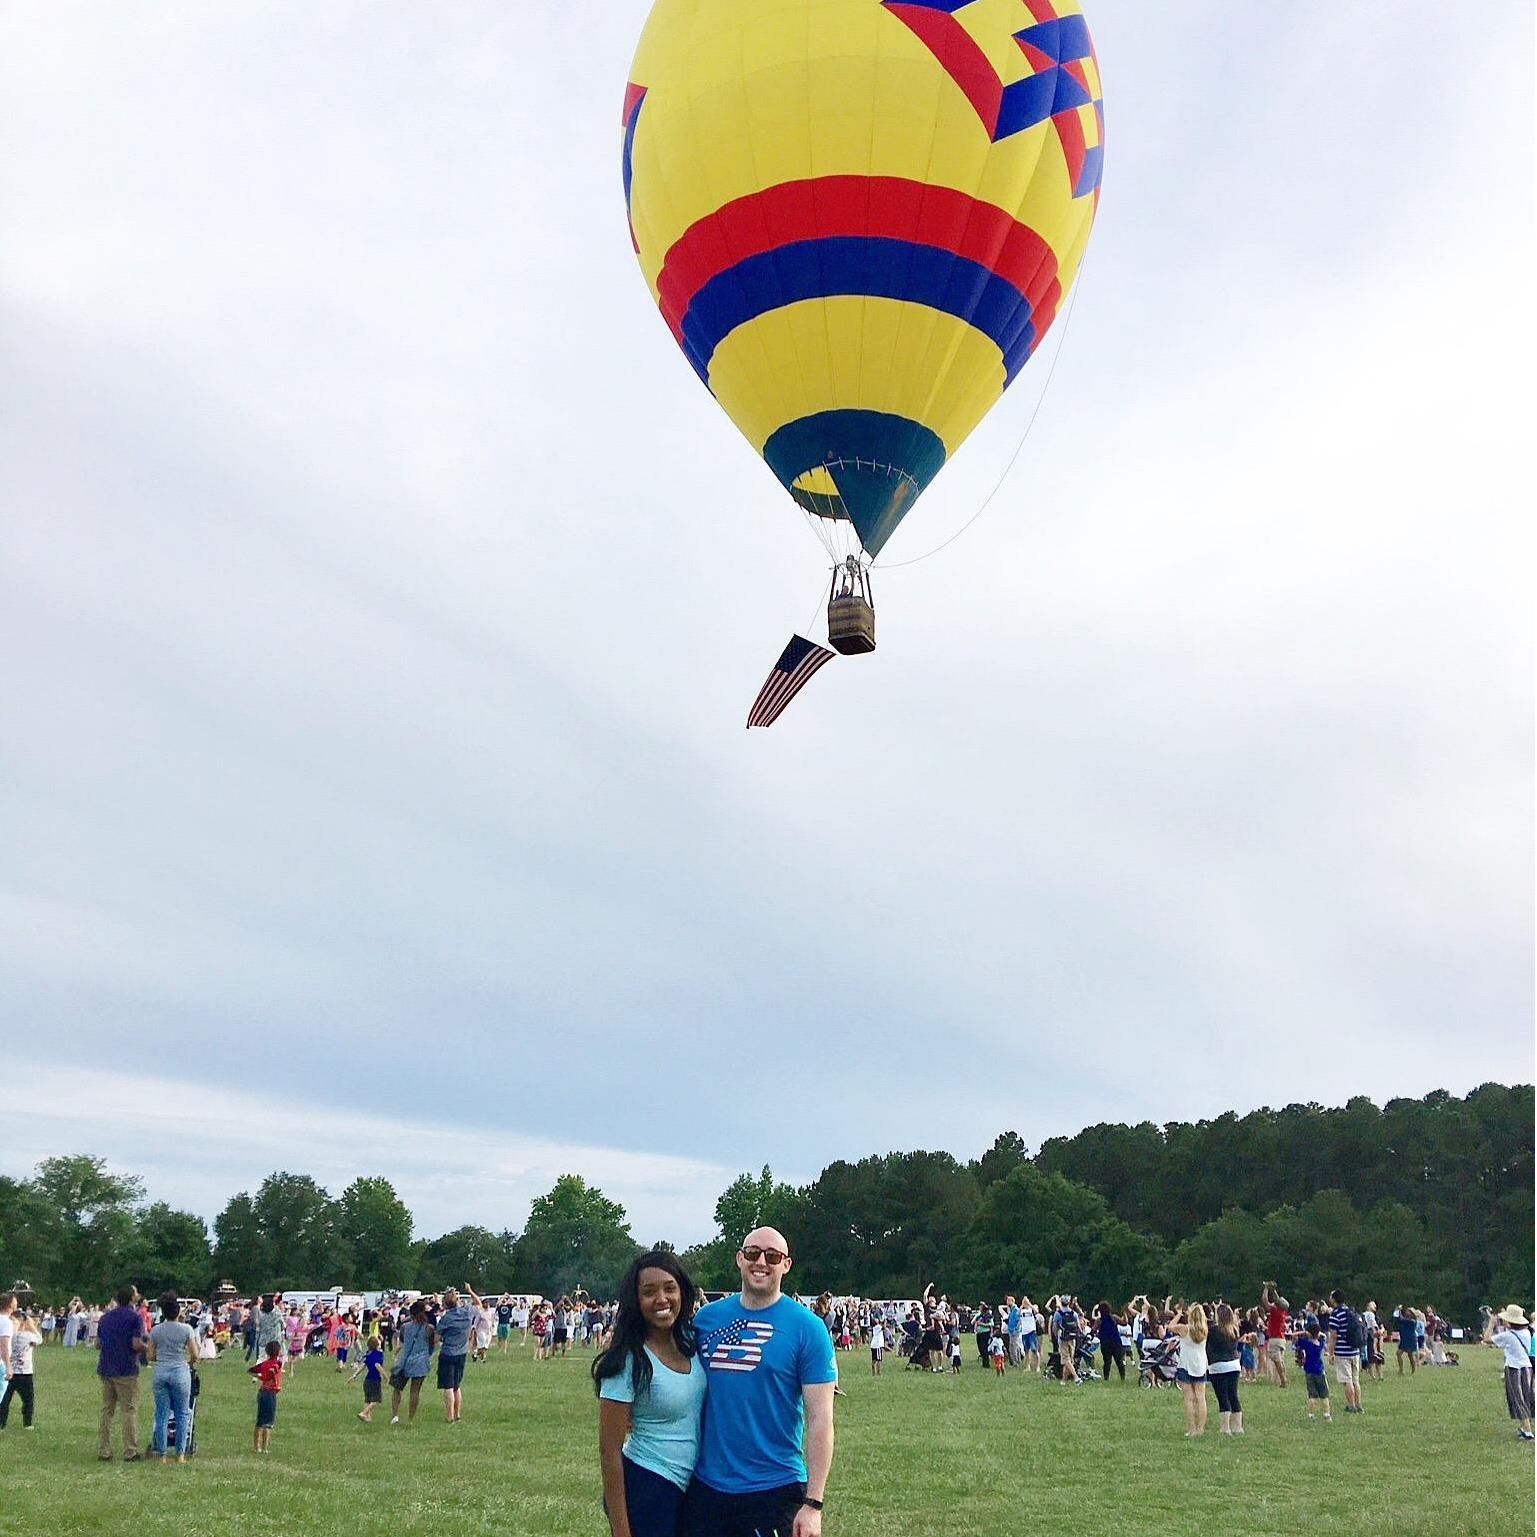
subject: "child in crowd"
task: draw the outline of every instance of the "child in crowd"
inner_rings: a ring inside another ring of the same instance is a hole
[[[878,1377],[882,1371],[882,1364],[886,1340],[884,1322],[878,1318],[872,1322],[869,1338],[871,1359],[871,1374]]]
[[[1311,1422],[1315,1416],[1315,1400],[1321,1402],[1324,1422],[1330,1421],[1331,1417],[1328,1385],[1324,1370],[1325,1343],[1321,1335],[1318,1317],[1309,1315],[1305,1333],[1298,1336],[1296,1343],[1297,1357],[1303,1371],[1305,1381],[1307,1417]]]
[[[990,1359],[995,1374],[1001,1377],[1005,1375],[1007,1347],[1001,1334],[994,1333],[988,1346]],[[953,1348],[952,1367],[958,1372],[960,1368],[960,1354],[959,1345],[957,1341]]]
[[[364,1407],[357,1417],[365,1423],[371,1422],[374,1407],[382,1401],[384,1355],[380,1338],[376,1333],[368,1337],[361,1365],[364,1375]]]
[[[257,1379],[258,1385],[253,1450],[258,1453],[270,1453],[272,1431],[283,1372],[282,1349],[277,1340],[271,1340],[265,1345],[265,1358],[246,1370]]]

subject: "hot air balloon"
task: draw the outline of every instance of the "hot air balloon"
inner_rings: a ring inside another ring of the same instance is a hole
[[[874,649],[869,567],[930,482],[1025,365],[1052,323],[1079,267],[1097,207],[1104,153],[1099,66],[1077,0],[656,0],[638,43],[622,110],[622,177],[632,243],[651,294],[690,365],[818,532],[835,563],[829,605],[829,643],[847,654]]]

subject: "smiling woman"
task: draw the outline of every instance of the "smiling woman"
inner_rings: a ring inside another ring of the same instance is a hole
[[[599,1455],[611,1537],[675,1537],[684,1494],[696,1463],[706,1390],[705,1371],[697,1356],[693,1319],[697,1293],[693,1282],[672,1254],[653,1250],[637,1257],[620,1282],[618,1311],[609,1347],[592,1365],[599,1398]]]

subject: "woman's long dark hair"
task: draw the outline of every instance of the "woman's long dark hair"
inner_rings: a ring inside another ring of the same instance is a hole
[[[693,1319],[697,1289],[675,1255],[664,1251],[649,1251],[639,1255],[625,1273],[618,1287],[618,1308],[608,1348],[594,1361],[591,1372],[596,1390],[604,1380],[623,1374],[628,1363],[633,1367],[633,1388],[637,1398],[650,1387],[654,1370],[645,1349],[648,1327],[639,1302],[639,1279],[642,1271],[649,1268],[664,1270],[677,1281],[681,1297],[671,1333],[679,1351],[689,1359],[697,1352]]]

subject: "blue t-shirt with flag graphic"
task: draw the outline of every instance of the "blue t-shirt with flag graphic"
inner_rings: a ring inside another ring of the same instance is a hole
[[[728,1494],[757,1492],[805,1481],[803,1386],[837,1381],[833,1343],[825,1325],[805,1306],[786,1296],[764,1309],[748,1309],[736,1295],[705,1305],[695,1317],[699,1356],[710,1374],[696,1476],[713,1489]]]

